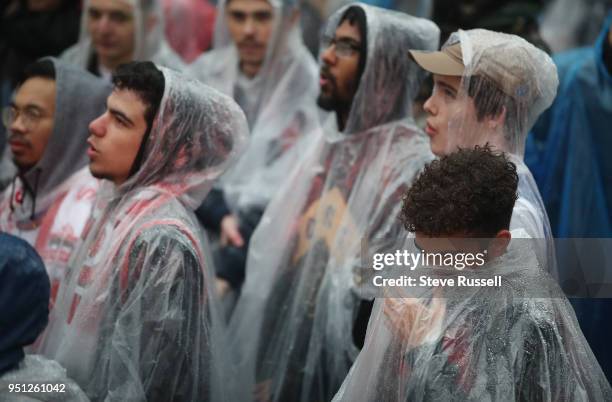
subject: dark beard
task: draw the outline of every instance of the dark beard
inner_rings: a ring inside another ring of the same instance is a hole
[[[317,105],[322,109],[326,111],[335,111],[338,103],[334,98],[325,96],[323,94],[319,94],[318,98],[317,99]]]
[[[348,112],[351,108],[352,102],[345,102],[340,100],[335,97],[330,97],[320,94],[317,99],[317,105],[322,109],[326,111],[339,113],[340,114]]]

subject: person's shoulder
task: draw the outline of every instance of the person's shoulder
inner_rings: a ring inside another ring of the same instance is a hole
[[[2,396],[4,384],[29,383],[48,384],[53,386],[58,385],[62,393],[62,400],[70,402],[83,401],[90,401],[78,385],[67,376],[66,370],[57,362],[40,355],[26,355],[24,359],[17,368],[4,374],[0,379],[0,398]],[[33,398],[23,400],[47,400],[44,393],[36,393],[29,395]]]
[[[140,247],[144,246],[149,247],[162,247],[166,249],[179,249],[184,251],[193,250],[197,248],[200,241],[197,232],[194,228],[192,222],[182,217],[160,216],[159,218],[150,220],[137,229],[134,241],[136,247]]]

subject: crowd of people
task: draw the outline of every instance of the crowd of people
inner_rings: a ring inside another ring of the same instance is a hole
[[[611,295],[612,261],[607,243],[612,237],[612,164],[605,154],[612,146],[606,127],[612,125],[612,4],[602,0],[584,0],[570,8],[565,1],[372,1],[218,0],[11,0],[0,5],[0,99],[3,125],[0,129],[0,401],[227,401],[236,402],[425,401],[612,401]],[[379,286],[368,255],[396,253],[485,256],[479,266],[422,262],[416,271],[427,274],[427,286]],[[569,247],[557,239],[585,238],[591,248]],[[448,286],[459,277],[472,283],[492,281],[496,286]],[[572,35],[554,34],[564,15]],[[601,26],[599,37],[591,33],[594,20]]]

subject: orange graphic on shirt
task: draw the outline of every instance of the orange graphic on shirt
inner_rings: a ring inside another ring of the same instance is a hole
[[[338,188],[334,187],[325,193],[319,198],[311,204],[304,214],[300,217],[298,227],[298,245],[293,257],[293,264],[297,263],[303,256],[307,254],[309,249],[320,240],[324,241],[332,256],[341,262],[344,258],[345,248],[354,240],[359,237],[356,226],[350,214],[347,210],[347,204],[344,197]]]

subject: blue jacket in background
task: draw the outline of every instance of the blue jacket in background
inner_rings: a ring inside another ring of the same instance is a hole
[[[547,210],[553,233],[556,238],[612,238],[612,76],[604,61],[604,52],[607,46],[608,34],[612,20],[611,12],[593,48],[582,48],[559,54],[553,58],[558,69],[560,85],[557,96],[552,106],[539,119],[528,137],[525,161],[533,173]],[[582,330],[608,379],[612,381],[612,349],[609,345],[609,340],[612,335],[612,299],[576,298],[570,300],[574,308]],[[566,243],[557,243],[557,259],[559,264],[560,284],[564,285],[564,277],[569,278],[572,270],[598,270],[590,275],[603,278],[609,277],[610,264],[599,264],[580,267],[572,266],[578,261],[565,258],[573,251],[559,246]]]
[[[559,73],[560,86],[554,103],[539,119],[528,138],[525,160],[534,175],[547,210],[554,237],[612,237],[612,144],[612,76],[604,63],[604,51],[612,17],[610,13],[594,47],[582,48],[559,54],[553,57]]]

